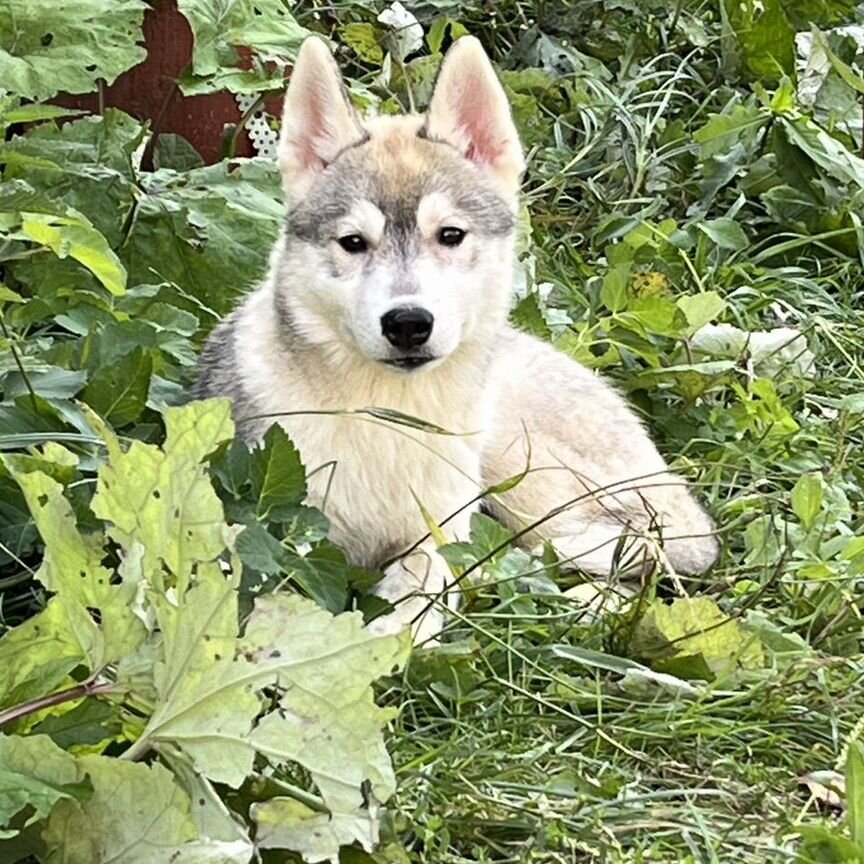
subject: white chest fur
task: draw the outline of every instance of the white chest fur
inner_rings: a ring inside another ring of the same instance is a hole
[[[420,506],[439,524],[463,506],[463,512],[445,525],[446,536],[467,539],[468,518],[475,506],[467,506],[482,490],[480,463],[481,436],[489,415],[488,395],[477,389],[471,356],[462,363],[449,363],[443,368],[403,375],[367,361],[355,363],[349,356],[338,368],[320,362],[313,366],[280,339],[264,288],[247,299],[235,329],[235,351],[243,387],[254,407],[253,414],[276,416],[298,448],[309,475],[309,503],[322,508],[331,522],[331,538],[346,549],[353,562],[371,567],[420,540],[429,531]],[[391,410],[438,426],[452,434],[440,434],[362,413],[371,408]],[[458,377],[447,369],[461,370]]]
[[[321,508],[331,521],[331,538],[346,549],[356,563],[372,566],[418,542],[428,531],[420,506],[439,524],[449,518],[458,507],[469,504],[480,492],[480,456],[467,442],[457,437],[428,433],[361,415],[292,417],[282,423],[300,450],[309,476],[309,502]],[[464,535],[465,515],[446,524],[445,533]]]

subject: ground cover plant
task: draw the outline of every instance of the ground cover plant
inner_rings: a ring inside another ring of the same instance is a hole
[[[443,544],[468,593],[440,648],[410,652],[404,639],[371,639],[360,625],[378,602],[365,593],[378,575],[351,566],[326,536],[326,518],[303,503],[307,466],[277,427],[252,454],[236,442],[225,402],[185,404],[202,340],[262,269],[282,216],[278,174],[269,158],[235,159],[228,134],[223,161],[205,166],[189,143],[115,109],[85,115],[59,105],[58,94],[95,92],[144,58],[142,0],[10,0],[0,13],[0,862],[511,862],[850,862],[864,859],[864,694],[861,583],[864,578],[864,129],[864,9],[836,0],[539,2],[378,4],[178,0],[195,36],[194,54],[178,85],[188,94],[230,90],[260,101],[280,90],[302,36],[312,30],[331,39],[358,106],[385,112],[424,106],[442,50],[466,31],[480,38],[501,71],[529,157],[514,321],[616,381],[643,414],[662,450],[696,484],[718,521],[725,551],[713,572],[697,580],[656,572],[633,600],[585,602],[581,575],[562,568],[552,549],[532,559],[493,520],[477,515],[470,542]]]

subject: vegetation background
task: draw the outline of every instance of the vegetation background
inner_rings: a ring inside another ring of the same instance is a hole
[[[351,567],[326,539],[326,519],[303,503],[304,469],[291,443],[276,429],[253,455],[234,443],[225,405],[183,407],[203,338],[261,272],[283,214],[272,160],[232,156],[239,135],[229,129],[216,164],[204,165],[190,142],[113,108],[85,115],[52,102],[58,94],[96,93],[143,59],[143,0],[7,0],[0,8],[0,635],[0,859],[4,862],[431,862],[847,862],[864,860],[864,674],[861,582],[864,575],[864,277],[864,10],[848,0],[614,0],[386,3],[177,0],[196,42],[178,87],[189,96],[225,91],[247,95],[245,123],[281,89],[299,43],[309,30],[329,36],[358,107],[385,112],[424,107],[442,51],[465,31],[479,37],[500,69],[529,158],[514,321],[615,380],[645,417],[662,450],[698,485],[722,530],[724,556],[711,575],[691,582],[657,573],[634,601],[587,607],[573,595],[580,574],[562,573],[552,549],[539,560],[511,548],[507,531],[478,516],[471,541],[445,550],[471,588],[443,648],[408,653],[403,640],[370,640],[347,609],[375,610],[365,591],[377,576]]]

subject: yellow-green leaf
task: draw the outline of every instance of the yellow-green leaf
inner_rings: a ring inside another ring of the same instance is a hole
[[[126,271],[119,259],[111,249],[105,238],[84,216],[73,212],[69,215],[63,216],[41,213],[21,213],[20,236],[49,248],[60,258],[71,257],[90,270],[111,293],[117,295],[125,293]]]

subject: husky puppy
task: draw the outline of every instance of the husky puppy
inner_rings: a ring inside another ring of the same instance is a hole
[[[447,52],[426,114],[361,119],[351,106],[334,59],[323,41],[311,36],[301,48],[286,95],[278,158],[289,209],[284,229],[273,250],[267,277],[210,336],[200,362],[199,397],[230,396],[241,435],[254,442],[277,417],[300,451],[308,470],[335,463],[310,475],[310,501],[329,516],[332,537],[359,566],[387,566],[376,591],[395,605],[395,611],[371,624],[380,633],[412,626],[416,640],[432,637],[442,628],[442,609],[428,598],[444,593],[453,576],[428,535],[430,516],[450,539],[467,539],[470,519],[484,490],[524,473],[521,482],[486,499],[485,506],[528,545],[549,539],[569,562],[590,573],[607,577],[616,569],[625,544],[641,558],[693,575],[712,565],[718,549],[710,519],[667,465],[624,400],[602,379],[544,343],[509,326],[518,192],[524,157],[503,88],[477,39],[465,36]],[[427,421],[423,428],[390,422],[366,408],[383,409]]]

